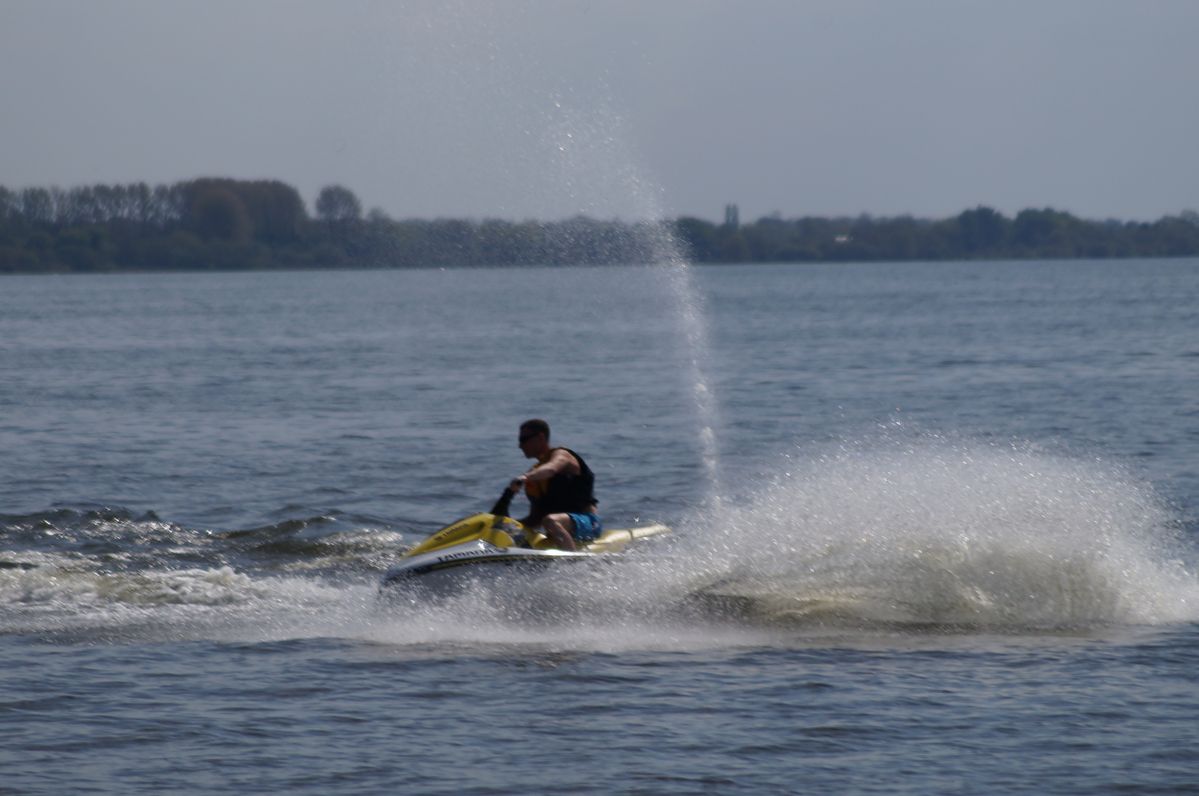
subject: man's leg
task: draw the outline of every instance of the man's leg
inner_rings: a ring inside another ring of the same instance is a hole
[[[546,534],[560,550],[575,551],[577,547],[572,535],[574,524],[569,514],[561,513],[549,515],[543,520],[543,528]]]

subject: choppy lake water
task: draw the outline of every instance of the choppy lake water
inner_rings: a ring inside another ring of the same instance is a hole
[[[1199,711],[1199,261],[703,267],[689,270],[686,302],[668,268],[631,268],[9,277],[0,286],[0,792],[709,793],[819,792],[1018,793],[1180,792],[1199,783],[1194,715]],[[509,478],[526,467],[515,442],[517,424],[540,415],[594,467],[607,525],[660,520],[677,529],[672,539],[595,573],[530,581],[518,601],[482,588],[438,606],[380,603],[375,583],[402,551],[453,518],[486,509]]]

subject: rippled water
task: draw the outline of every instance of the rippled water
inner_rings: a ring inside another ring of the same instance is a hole
[[[693,268],[681,301],[679,274],[652,268],[3,278],[0,294],[0,792],[398,792],[424,793],[1043,792],[1180,791],[1199,781],[1193,737],[1199,645],[1199,443],[1199,265],[1197,261]],[[376,581],[403,550],[452,518],[485,509],[523,462],[514,439],[519,421],[539,414],[593,465],[607,524],[667,521],[675,536],[601,570],[528,579],[501,593],[483,585],[440,605],[378,600]]]

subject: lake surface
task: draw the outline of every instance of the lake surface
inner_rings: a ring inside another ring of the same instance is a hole
[[[1199,556],[1199,260],[1044,263],[975,263],[6,277],[0,290],[0,793],[819,793],[1076,793],[1193,791],[1199,781]],[[509,479],[527,466],[515,443],[518,423],[534,415],[549,419],[556,439],[588,457],[608,527],[662,520],[674,536],[586,576],[556,574],[524,584],[517,598],[480,588],[438,605],[379,600],[376,582],[403,551],[452,519],[487,509]]]

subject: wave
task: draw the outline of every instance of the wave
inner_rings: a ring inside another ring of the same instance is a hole
[[[847,445],[795,468],[744,506],[715,517],[677,579],[699,608],[744,621],[799,625],[840,624],[1011,631],[1068,629],[1108,624],[1156,624],[1199,620],[1199,584],[1179,521],[1153,490],[1110,463],[1054,456],[1033,446],[986,444],[929,438],[913,441]]]
[[[403,547],[404,535],[377,518],[334,512],[312,516],[287,518],[271,524],[244,529],[227,530],[190,527],[161,519],[154,511],[140,512],[122,507],[59,508],[22,515],[0,515],[0,539],[10,549],[0,552],[0,568],[7,562],[16,566],[32,552],[66,553],[104,566],[132,570],[143,568],[177,568],[182,566],[231,564],[255,569],[314,569],[375,561],[380,567]]]
[[[221,534],[232,546],[257,560],[274,560],[280,568],[290,571],[332,569],[340,566],[358,569],[383,569],[405,548],[404,534],[387,528],[381,520],[361,516],[333,514],[294,519],[249,529],[232,531]]]
[[[29,561],[0,577],[0,600],[11,608],[16,605],[79,608],[86,605],[128,605],[132,606],[179,605],[227,605],[245,601],[256,595],[250,576],[235,572],[231,567],[133,572],[115,572],[91,569],[73,560],[38,557],[42,560]]]
[[[233,626],[253,638],[264,628],[288,626],[323,615],[343,603],[343,592],[355,592],[364,583],[370,583],[404,551],[403,534],[382,523],[351,514],[330,513],[245,529],[225,530],[191,527],[162,520],[155,512],[140,512],[121,507],[70,507],[19,515],[0,515],[0,632],[48,633],[89,631],[111,637],[151,626],[161,636],[224,634]]]
[[[181,527],[143,511],[80,509],[0,518],[6,550],[0,551],[0,632],[91,633],[104,637],[282,639],[325,635],[417,648],[519,644],[557,649],[690,648],[712,644],[771,643],[824,633],[1057,633],[1125,625],[1157,625],[1199,621],[1199,590],[1194,548],[1172,509],[1147,485],[1111,462],[1050,453],[1033,446],[925,438],[846,444],[809,460],[785,459],[790,470],[737,505],[729,499],[677,522],[673,540],[603,567],[528,579],[502,591],[481,584],[449,602],[380,601],[376,592],[377,576],[403,552],[402,533],[371,519],[329,511],[230,532]],[[121,539],[115,550],[96,552],[99,539]]]

